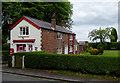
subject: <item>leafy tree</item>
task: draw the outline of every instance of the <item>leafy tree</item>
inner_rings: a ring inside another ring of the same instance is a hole
[[[115,36],[114,37],[114,39],[111,39],[111,42],[117,42],[118,36],[117,37],[117,32],[115,28],[112,28],[111,35]]]
[[[73,22],[71,18],[72,14],[72,4],[69,3],[71,2],[3,2],[2,5],[2,27],[3,25],[2,29],[3,35],[4,37],[2,38],[6,38],[7,38],[9,34],[8,35],[8,31],[9,27],[8,29],[7,18],[10,16],[13,20],[13,24],[24,15],[27,16],[35,18],[41,20],[48,22],[51,22],[51,17],[53,13],[56,13],[56,19],[57,25],[61,25],[61,21],[62,19],[66,20],[67,27],[71,28],[72,22]],[[7,39],[3,39],[5,40]]]
[[[112,27],[110,28],[103,29],[99,28],[99,30],[95,29],[90,32],[89,31],[88,37],[91,38],[89,39],[93,41],[99,39],[100,39],[101,44],[102,43],[106,41],[104,40],[111,38],[109,39],[114,39],[114,36],[112,35],[111,34]]]

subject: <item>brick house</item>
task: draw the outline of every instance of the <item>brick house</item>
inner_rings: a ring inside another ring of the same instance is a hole
[[[10,34],[10,38],[11,42],[10,43],[10,47],[11,53],[16,52],[27,51],[40,51],[42,50],[46,52],[44,53],[50,53],[67,54],[75,54],[79,53],[78,46],[79,48],[76,38],[76,34],[72,33],[72,31],[71,31],[66,28],[66,24],[64,20],[62,20],[62,26],[60,26],[56,25],[56,22],[55,13],[54,13],[51,19],[51,23],[45,22],[40,20],[25,16],[23,16],[9,29],[11,29]]]

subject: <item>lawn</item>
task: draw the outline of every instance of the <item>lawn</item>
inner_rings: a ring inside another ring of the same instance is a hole
[[[90,53],[89,52],[85,52],[81,55],[84,55],[89,56],[87,55],[94,56],[103,56],[114,57],[118,57],[119,53],[120,55],[120,50],[104,50],[104,53],[101,55],[90,55]]]

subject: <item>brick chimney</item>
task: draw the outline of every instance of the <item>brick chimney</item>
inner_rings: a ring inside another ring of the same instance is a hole
[[[56,22],[55,13],[53,13],[51,20],[51,27],[55,29],[56,29]]]
[[[66,21],[64,20],[62,20],[62,26],[66,28]]]

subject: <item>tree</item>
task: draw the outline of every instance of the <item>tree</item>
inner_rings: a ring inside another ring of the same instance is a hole
[[[9,15],[13,20],[13,24],[24,15],[27,16],[35,18],[41,20],[48,22],[51,22],[51,18],[53,13],[56,13],[56,19],[57,25],[61,25],[61,20],[63,19],[68,21],[66,21],[67,27],[71,28],[72,22],[73,22],[71,18],[72,14],[72,4],[69,3],[71,2],[3,2],[2,5],[2,31],[4,38],[6,38],[7,38],[9,34],[8,33],[8,28],[7,19]],[[5,40],[7,39],[5,39],[3,39]]]
[[[95,29],[90,32],[89,31],[88,37],[91,38],[89,39],[93,41],[99,39],[100,39],[101,44],[102,43],[106,41],[104,40],[111,38],[109,39],[114,39],[114,36],[112,35],[111,34],[112,27],[110,28],[103,29],[99,28],[99,30]]]
[[[111,35],[115,36],[114,37],[114,39],[111,39],[111,42],[117,42],[118,36],[117,37],[117,32],[115,28],[112,28]]]

